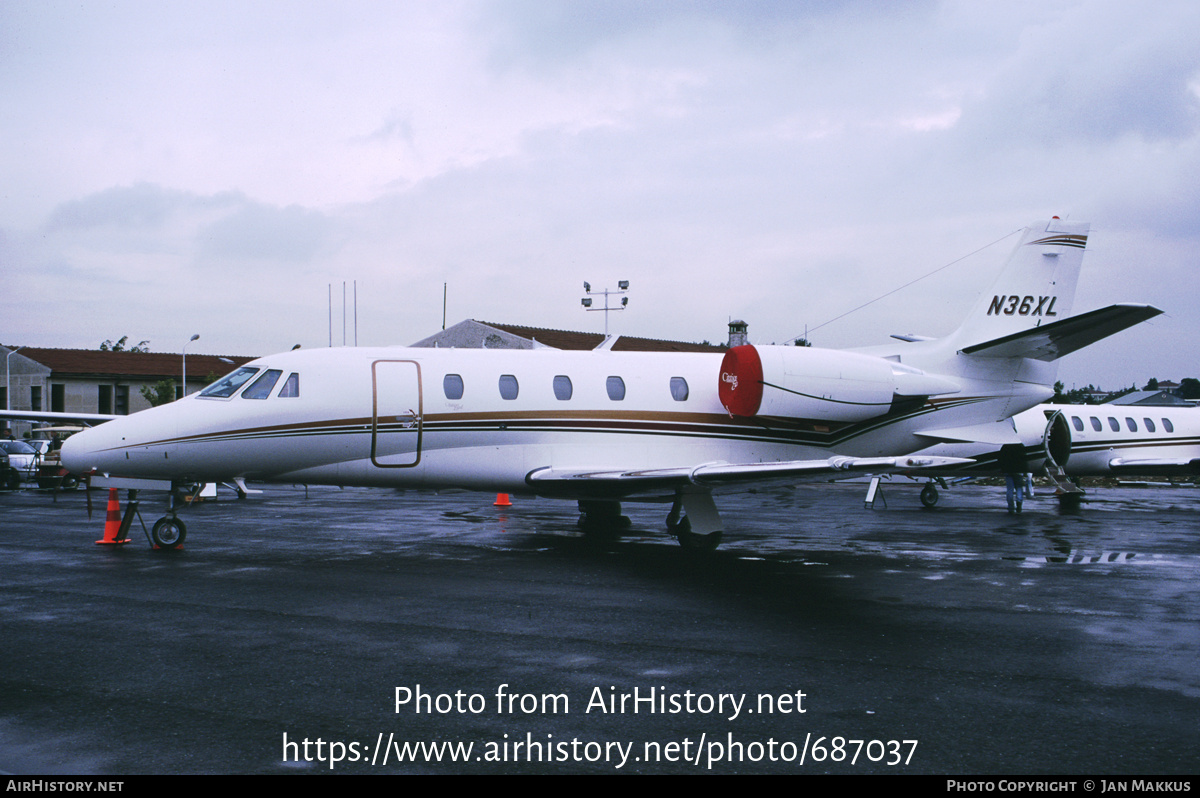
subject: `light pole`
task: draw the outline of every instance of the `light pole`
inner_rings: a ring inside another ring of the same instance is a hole
[[[182,354],[182,396],[186,397],[187,393],[186,372],[186,349],[187,345],[201,337],[197,334],[193,334],[187,343],[184,344]]]
[[[628,304],[628,297],[623,295],[629,290],[629,280],[622,280],[618,282],[619,290],[615,291],[606,290],[595,293],[604,295],[605,303],[603,308],[592,308],[592,298],[588,296],[581,299],[582,306],[588,311],[603,311],[605,315],[605,338],[608,338],[608,315],[610,311],[617,311],[624,310]],[[609,295],[622,297],[620,305],[616,307],[610,307],[608,301]],[[585,293],[592,294],[591,284],[585,281],[584,285]]]
[[[8,352],[6,358],[6,410],[11,410],[11,393],[10,370],[10,360],[11,356],[25,347],[21,346]]]

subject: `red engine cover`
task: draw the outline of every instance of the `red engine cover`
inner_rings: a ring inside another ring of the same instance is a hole
[[[721,367],[719,389],[719,400],[732,416],[750,417],[755,415],[760,407],[763,395],[763,366],[759,355],[753,345],[743,345],[729,349],[724,356]]]

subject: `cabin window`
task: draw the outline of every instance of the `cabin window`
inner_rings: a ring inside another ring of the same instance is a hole
[[[299,389],[298,385],[299,379],[297,373],[291,373],[285,382],[283,387],[277,395],[281,398],[298,398],[299,394]]]
[[[1167,433],[1173,433],[1174,431],[1173,424],[1169,419],[1164,417],[1162,421],[1164,429]]]
[[[569,377],[565,375],[556,375],[553,380],[553,388],[556,399],[565,401],[571,399],[573,394],[573,386]]]
[[[1126,417],[1126,424],[1128,431],[1135,433],[1138,431],[1136,421],[1130,417]]]
[[[277,370],[272,369],[266,371],[252,384],[242,393],[242,398],[247,399],[255,399],[260,400],[268,398],[276,383],[281,375],[281,370]]]
[[[462,398],[464,391],[464,383],[462,377],[457,374],[446,374],[443,380],[443,388],[446,398],[450,400],[458,400]]]
[[[1072,418],[1072,423],[1076,431],[1084,432],[1084,424],[1081,418],[1074,416]]]
[[[1147,417],[1143,419],[1144,423],[1148,432],[1152,433],[1156,432],[1156,427],[1152,419]]]
[[[623,379],[618,376],[609,376],[606,381],[606,387],[609,398],[613,401],[622,401],[625,397],[625,385]]]
[[[1116,432],[1120,431],[1120,427],[1119,423],[1116,418],[1112,417],[1108,417],[1109,424],[1112,431]]]
[[[1098,432],[1103,430],[1102,425],[1100,421],[1097,417],[1090,417],[1090,421],[1093,429]]]
[[[258,372],[258,368],[242,367],[219,380],[215,383],[202,391],[198,396],[210,398],[229,398],[235,393]]]
[[[670,384],[671,396],[676,401],[687,401],[689,393],[687,381],[683,377],[671,377]]]
[[[519,387],[517,379],[514,375],[502,375],[499,379],[499,391],[502,399],[509,400],[514,400],[518,397]]]

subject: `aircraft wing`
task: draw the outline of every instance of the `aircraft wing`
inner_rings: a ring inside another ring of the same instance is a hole
[[[815,480],[843,476],[853,472],[886,473],[911,471],[924,468],[941,468],[974,462],[966,458],[907,455],[898,457],[875,457],[871,458],[836,456],[827,459],[756,463],[709,463],[691,467],[636,470],[594,470],[544,467],[530,472],[526,477],[526,482],[539,491],[612,495],[628,495],[693,485],[710,488],[752,482]]]
[[[106,414],[71,413],[44,411],[32,411],[6,410],[0,409],[0,418],[18,420],[41,422],[81,422],[91,424],[97,424],[118,418],[121,416]]]
[[[1162,313],[1160,309],[1144,304],[1117,304],[1073,316],[1013,334],[963,348],[962,354],[993,358],[1025,357],[1045,361],[1052,361]]]
[[[1188,458],[1143,458],[1139,459],[1121,458],[1115,458],[1109,461],[1109,468],[1116,474],[1158,476],[1173,476],[1200,473],[1200,458]]]

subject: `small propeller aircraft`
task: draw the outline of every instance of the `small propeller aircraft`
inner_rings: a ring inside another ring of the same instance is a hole
[[[110,421],[66,440],[61,459],[72,472],[124,480],[126,487],[163,487],[236,480],[379,487],[460,488],[578,500],[584,523],[609,525],[619,520],[621,500],[671,501],[666,526],[686,547],[713,548],[725,528],[713,498],[714,489],[771,481],[830,478],[853,472],[901,472],[966,463],[964,459],[910,454],[942,441],[1007,442],[1017,439],[1008,418],[1051,397],[1057,358],[1162,312],[1150,306],[1127,303],[1070,316],[1089,225],[1055,219],[1026,228],[997,281],[953,334],[939,340],[902,335],[902,343],[857,352],[794,346],[739,345],[722,354],[412,348],[338,348],[296,350],[251,361],[202,391],[172,403]],[[187,530],[173,511],[154,524],[153,542],[168,549],[181,543]]]

